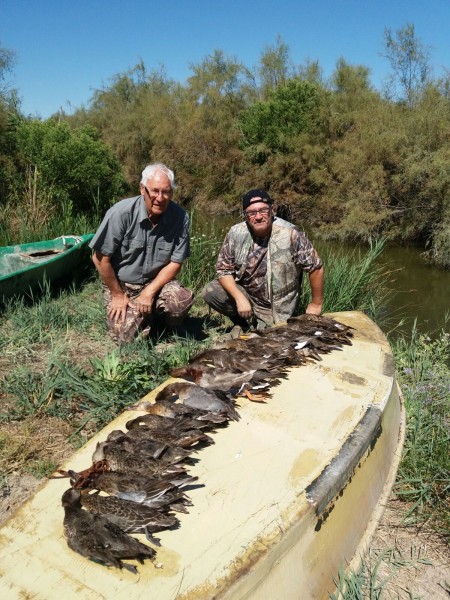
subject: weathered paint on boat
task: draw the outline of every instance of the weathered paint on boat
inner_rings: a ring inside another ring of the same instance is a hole
[[[0,530],[0,594],[2,598],[66,599],[93,598],[180,600],[225,599],[329,599],[339,568],[356,559],[369,542],[395,478],[404,435],[404,409],[394,377],[393,360],[388,342],[377,326],[361,312],[333,313],[333,317],[356,328],[353,345],[324,356],[322,362],[292,369],[289,378],[274,390],[273,396],[265,405],[239,399],[241,420],[214,434],[215,444],[198,452],[198,463],[189,470],[205,485],[189,491],[193,504],[188,514],[180,514],[180,528],[160,533],[161,547],[157,551],[157,564],[138,565],[139,575],[107,568],[80,557],[68,548],[63,537],[61,497],[68,483],[59,479],[47,482]],[[89,465],[96,442],[104,440],[109,431],[122,427],[135,413],[122,414],[72,457],[65,466],[78,470]],[[146,399],[155,398],[156,389]]]
[[[92,238],[93,234],[78,236],[69,235],[50,240],[4,247],[0,247],[0,301],[16,295],[29,293],[31,289],[38,287],[45,281],[52,282],[68,274],[76,265],[80,257],[80,252]]]

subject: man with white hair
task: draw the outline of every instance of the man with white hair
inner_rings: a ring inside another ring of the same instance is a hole
[[[175,280],[184,260],[189,257],[189,218],[185,210],[172,201],[174,186],[174,172],[162,164],[148,164],[143,171],[140,186],[141,195],[119,201],[108,210],[90,245],[94,251],[93,260],[102,281],[109,331],[116,342],[130,342],[140,331],[144,337],[148,335],[155,311],[160,313],[168,327],[179,325],[187,314],[194,301],[193,293]]]

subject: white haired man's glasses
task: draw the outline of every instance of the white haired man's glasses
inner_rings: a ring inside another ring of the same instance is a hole
[[[246,211],[245,215],[247,218],[252,219],[256,217],[259,214],[263,216],[267,216],[270,213],[271,209],[270,207],[266,208],[262,208],[257,210]]]
[[[150,190],[146,187],[144,185],[144,188],[147,193],[150,197],[155,198],[159,196],[159,194],[161,194],[163,198],[169,198],[172,192],[172,189],[161,189],[151,188]]]

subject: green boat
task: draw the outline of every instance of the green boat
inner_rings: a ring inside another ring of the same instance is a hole
[[[79,236],[71,235],[58,237],[56,239],[4,247],[0,247],[0,301],[5,300],[14,296],[26,294],[42,285],[45,281],[52,282],[65,276],[73,270],[81,257],[83,250],[92,238],[93,234]]]

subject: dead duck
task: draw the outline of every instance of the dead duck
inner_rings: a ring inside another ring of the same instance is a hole
[[[208,389],[192,383],[184,382],[175,382],[167,385],[157,395],[155,399],[155,404],[166,402],[170,402],[174,403],[178,399],[186,406],[207,412],[224,416],[231,420],[239,420],[239,414],[236,409],[233,402],[226,393],[219,389]],[[186,371],[188,377],[191,371]]]
[[[171,369],[170,373],[172,377],[178,377],[186,379],[205,389],[214,390],[218,390],[227,392],[231,389],[239,389],[244,383],[248,383],[251,379],[256,369],[252,369],[236,372],[222,369],[218,369],[213,366],[205,364],[188,364],[187,366]]]
[[[157,434],[169,432],[167,433],[175,434],[183,431],[200,430],[208,429],[210,425],[207,421],[188,418],[187,415],[179,415],[173,418],[165,417],[150,413],[138,416],[133,419],[126,422],[126,429],[130,430],[140,426],[141,425],[145,425],[147,429]],[[159,439],[156,434],[155,439]]]
[[[181,377],[193,382],[197,385],[197,387],[206,391],[221,392],[227,392],[233,396],[245,396],[252,401],[264,401],[268,394],[263,390],[268,390],[270,387],[269,379],[272,379],[274,384],[282,377],[281,370],[274,370],[270,373],[267,371],[261,371],[257,369],[252,369],[238,373],[234,372],[230,372],[207,365],[190,364],[185,367],[171,370],[171,375],[175,377]]]
[[[147,426],[147,424],[139,418],[135,421],[125,424],[130,427],[130,438],[134,438],[136,452],[138,452],[139,443],[144,448],[147,439],[161,441],[175,448],[189,449],[199,444],[209,444],[213,443],[213,438],[199,429],[192,429],[184,431],[164,430],[159,431]],[[158,458],[163,459],[164,455]]]
[[[71,486],[77,489],[97,490],[125,500],[130,500],[154,508],[168,508],[177,512],[187,512],[185,507],[193,505],[182,489],[197,482],[198,478],[187,474],[170,474],[158,477],[137,477],[133,474],[114,472],[92,472],[88,475],[70,470],[64,474],[70,478]]]
[[[166,441],[162,441],[151,437],[152,433],[150,429],[146,427],[138,427],[139,424],[145,425],[145,423],[136,422],[126,433],[116,430],[110,433],[107,437],[106,443],[115,443],[123,450],[132,454],[139,455],[142,459],[147,458],[160,460],[163,464],[175,464],[184,460],[190,456],[194,450],[190,447],[183,448],[180,446],[172,445]]]
[[[226,424],[230,417],[225,413],[216,413],[194,408],[187,405],[174,402],[169,400],[164,400],[161,396],[157,402],[152,402],[144,401],[138,405],[140,410],[145,410],[147,413],[174,419],[180,416],[185,416],[190,419],[207,422],[213,427],[222,424]]]
[[[327,329],[333,331],[339,331],[347,333],[348,335],[352,335],[353,327],[344,324],[330,317],[327,317],[323,315],[304,314],[293,317],[290,317],[287,321],[288,325],[292,326],[294,324],[304,324],[313,325],[316,327]]]
[[[146,499],[157,497],[169,490],[176,488],[181,489],[196,482],[198,478],[185,473],[175,474],[170,473],[155,477],[151,477],[137,476],[131,473],[123,473],[112,471],[98,472],[91,472],[87,477],[80,473],[70,470],[66,474],[70,479],[72,487],[79,489],[86,489],[102,491],[110,495],[115,495],[119,497],[123,494],[134,492],[145,492]]]
[[[128,500],[144,505],[153,509],[160,509],[186,513],[188,512],[187,507],[193,504],[182,488],[186,486],[191,485],[197,481],[198,477],[181,476],[177,479],[166,480],[160,479],[135,480],[124,474],[110,473],[101,474],[89,482],[93,489],[99,489],[123,500]],[[112,482],[110,475],[115,475],[114,480]]]
[[[236,348],[229,347],[228,350],[233,349],[232,353],[222,348],[214,348],[206,350],[192,358],[188,364],[192,367],[203,369],[212,367],[216,371],[216,375],[230,372],[235,380],[239,379],[241,373],[252,371],[265,372],[275,376],[291,363],[295,353],[290,344],[281,339],[270,338],[268,342],[260,334],[249,334],[245,342]],[[251,379],[255,378],[254,374]]]
[[[287,328],[293,330],[316,336],[320,335],[328,339],[334,339],[345,345],[351,345],[351,340],[354,328],[343,324],[331,318],[322,316],[310,315],[302,315],[289,318],[287,324]]]
[[[142,475],[147,477],[154,476],[160,476],[169,473],[185,473],[186,470],[184,466],[177,464],[167,463],[158,459],[154,459],[147,457],[140,457],[123,449],[119,444],[104,442],[99,442],[92,456],[93,464],[86,472],[95,471],[100,472],[111,471],[131,473],[137,476]]]
[[[131,452],[135,451],[133,439],[129,437],[127,433],[120,430],[114,430],[109,433],[106,439],[106,443],[115,443],[120,445],[125,450]],[[144,452],[152,458],[156,459],[160,458],[168,447],[167,443],[156,440],[147,439],[147,443]]]
[[[145,533],[146,537],[149,541],[158,545],[158,541],[153,538],[152,534],[174,526],[178,524],[178,519],[173,515],[149,506],[143,503],[139,503],[114,496],[103,496],[95,492],[93,493],[81,493],[80,498],[81,506],[91,513],[102,516],[114,524],[126,533]],[[170,508],[170,505],[166,505],[165,508]]]
[[[90,513],[81,507],[81,491],[71,488],[62,495],[62,504],[65,513],[63,525],[65,537],[68,545],[72,550],[85,557],[108,566],[112,566],[120,569],[125,568],[133,573],[137,573],[136,567],[121,561],[128,559],[137,559],[142,565],[145,559],[153,559],[155,555],[155,550],[135,539],[123,531],[116,525],[101,515]]]

